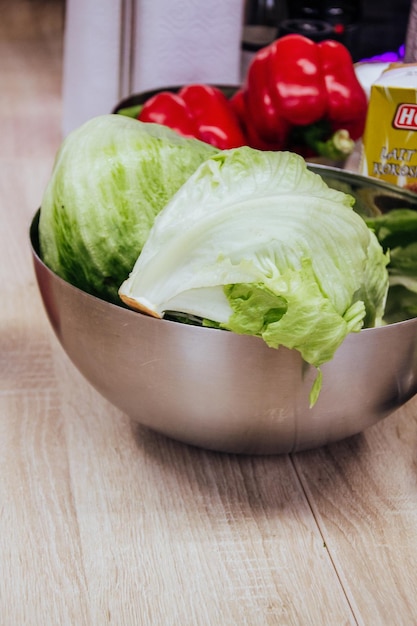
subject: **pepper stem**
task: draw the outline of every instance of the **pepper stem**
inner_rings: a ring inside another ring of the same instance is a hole
[[[332,132],[329,124],[326,119],[318,122],[308,126],[294,128],[293,133],[293,138],[295,145],[305,146],[311,150],[318,156],[324,157],[336,161],[344,160],[354,151],[355,143],[347,130],[342,128]]]
[[[303,128],[303,138],[307,146],[316,152],[320,156],[337,161],[345,160],[353,151],[355,147],[355,143],[345,128],[341,128],[332,133],[326,121],[322,121]]]
[[[349,132],[345,129],[339,129],[333,133],[330,138],[325,141],[317,140],[312,147],[316,150],[319,155],[334,160],[344,160],[354,151],[355,143],[350,136]]]

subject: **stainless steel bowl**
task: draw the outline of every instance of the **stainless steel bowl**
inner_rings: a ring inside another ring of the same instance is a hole
[[[35,273],[49,320],[63,348],[77,368],[102,395],[134,420],[154,430],[186,443],[224,452],[263,454],[285,453],[315,447],[354,435],[389,415],[417,393],[417,318],[374,329],[367,329],[347,337],[331,362],[323,365],[323,387],[316,405],[309,409],[309,394],[316,370],[305,363],[297,352],[283,348],[271,349],[260,339],[218,330],[154,319],[98,299],[65,282],[47,268],[39,257],[37,212],[32,223],[30,232]],[[334,178],[334,185],[355,183],[361,191],[365,183],[373,188],[372,198],[388,199],[398,197],[412,204],[417,198],[383,184],[373,184],[361,177],[317,167],[325,177]]]

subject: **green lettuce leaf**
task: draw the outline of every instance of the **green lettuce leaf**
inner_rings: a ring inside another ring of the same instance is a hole
[[[62,278],[87,292],[120,304],[118,288],[132,267],[149,233],[156,215],[201,163],[216,152],[215,148],[197,140],[184,138],[170,129],[156,124],[146,124],[121,115],[110,114],[93,118],[67,136],[60,147],[41,205],[39,228],[41,256],[45,263]]]
[[[417,240],[417,211],[405,208],[393,209],[384,214],[365,218],[367,224],[375,233],[382,246],[386,249],[390,248],[405,247]]]
[[[168,311],[178,311],[210,320],[206,323],[235,332],[259,336],[271,347],[285,346],[299,351],[305,360],[318,368],[332,357],[348,333],[358,331],[365,325],[375,325],[381,322],[388,285],[386,265],[388,260],[374,234],[352,209],[353,197],[328,187],[320,176],[308,170],[305,161],[297,155],[289,152],[263,152],[244,147],[219,153],[205,161],[172,198],[158,216],[132,271],[119,290],[121,298],[131,306],[161,317]],[[316,398],[321,378],[313,393]]]
[[[410,209],[399,209],[392,210],[385,214],[366,218],[366,222],[374,231],[382,247],[389,255],[388,271],[389,275],[389,286],[384,315],[384,322],[389,323],[402,321],[416,316],[417,308],[417,211]]]

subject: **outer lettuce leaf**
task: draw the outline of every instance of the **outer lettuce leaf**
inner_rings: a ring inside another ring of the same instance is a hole
[[[130,275],[122,285],[119,294],[129,305],[157,316],[163,316],[166,311],[179,311],[206,318],[219,327],[242,333],[260,336],[272,347],[286,346],[298,350],[306,361],[318,367],[331,358],[348,333],[359,331],[367,320],[372,325],[380,322],[388,284],[386,265],[387,259],[374,235],[352,208],[353,198],[328,187],[320,176],[308,170],[302,157],[288,152],[261,152],[245,147],[219,153],[202,164],[158,215],[147,241]]]
[[[310,260],[303,258],[301,270],[288,269],[272,284],[237,284],[225,289],[233,312],[226,324],[221,326],[238,333],[261,336],[270,347],[277,348],[281,345],[299,350],[306,361],[318,365],[332,358],[335,351],[347,334],[361,329],[364,317],[364,302],[358,301],[349,307],[342,317],[338,314],[329,298],[324,297],[314,274]],[[326,342],[322,343],[325,336]]]
[[[52,174],[42,200],[39,229],[41,252],[44,262],[61,277],[84,290],[119,304],[118,288],[132,267],[147,237],[156,215],[201,163],[216,152],[213,147],[193,139],[185,139],[170,129],[156,124],[145,124],[121,115],[104,115],[92,119],[66,137],[57,155]]]

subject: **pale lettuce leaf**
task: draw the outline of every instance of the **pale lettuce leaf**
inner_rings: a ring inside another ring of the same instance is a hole
[[[259,336],[271,347],[285,346],[299,351],[306,361],[318,367],[331,358],[349,332],[358,332],[364,325],[380,324],[388,286],[387,258],[373,233],[352,208],[353,198],[345,193],[329,188],[320,176],[310,171],[301,157],[290,152],[262,152],[244,147],[216,154],[200,166],[168,203],[157,217],[146,242],[129,277],[122,284],[119,291],[121,298],[131,306],[160,317],[168,311],[177,311],[210,320],[210,324],[239,333]]]

